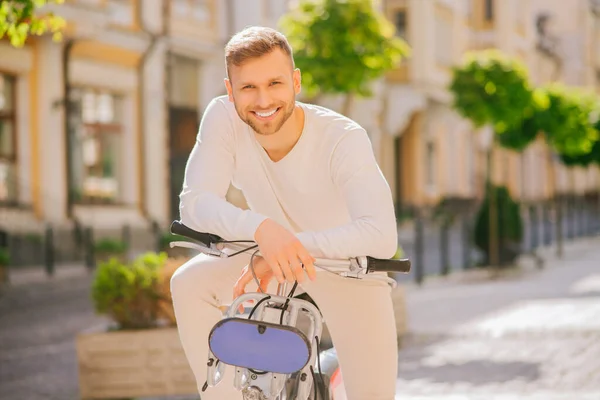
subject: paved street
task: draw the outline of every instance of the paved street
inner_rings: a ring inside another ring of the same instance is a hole
[[[73,274],[74,276],[47,283],[29,283],[10,288],[0,299],[0,398],[14,400],[78,400],[77,369],[74,344],[74,335],[79,331],[96,323],[100,320],[94,316],[89,298],[89,278],[84,274]],[[84,272],[84,267],[78,269]]]
[[[418,400],[577,400],[600,399],[600,243],[599,239],[568,245],[565,250],[568,263],[549,262],[543,272],[532,269],[492,281],[484,280],[477,274],[429,280],[421,289],[409,284],[407,288],[410,335],[404,341],[400,356],[400,368],[397,399]],[[89,299],[89,277],[81,266],[60,270],[56,279],[49,282],[34,275],[18,275],[13,278],[14,285],[0,296],[0,398],[15,400],[78,400],[77,371],[73,337],[76,332],[102,322],[100,318],[94,316]]]
[[[549,262],[546,269],[540,272],[534,270],[494,281],[451,284],[441,280],[424,289],[411,288],[407,291],[410,335],[404,343],[400,356],[400,377],[398,381],[397,399],[424,400],[467,400],[492,399],[559,400],[600,399],[600,270],[600,241],[596,240],[567,249],[566,258],[568,262]]]

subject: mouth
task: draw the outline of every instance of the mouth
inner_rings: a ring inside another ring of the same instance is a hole
[[[273,109],[262,111],[251,111],[251,112],[258,120],[263,121],[269,121],[274,119],[280,111],[281,107],[278,107]]]

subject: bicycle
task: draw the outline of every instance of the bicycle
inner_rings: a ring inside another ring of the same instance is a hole
[[[208,373],[202,391],[220,384],[227,364],[235,368],[233,384],[246,400],[346,400],[334,347],[322,352],[320,343],[325,321],[317,305],[306,292],[295,296],[297,281],[287,294],[287,282],[278,285],[277,293],[246,293],[235,299],[224,314],[223,318],[212,329],[209,336]],[[368,275],[377,272],[409,273],[412,265],[408,259],[380,259],[366,256],[342,260],[318,259],[314,262],[315,267],[352,279],[382,279],[395,288],[396,281],[386,275]],[[170,243],[171,248],[178,246],[193,249],[213,257],[233,257],[239,254],[251,252],[251,258],[259,254],[258,245],[251,240],[227,241],[214,234],[196,231],[175,220],[170,227],[171,233],[184,237],[188,241],[175,241]],[[251,301],[254,305],[249,312],[239,313],[240,306]]]

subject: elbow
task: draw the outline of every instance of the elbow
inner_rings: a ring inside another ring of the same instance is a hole
[[[182,192],[179,197],[180,201],[179,206],[179,214],[180,222],[190,228],[196,230],[201,230],[201,224],[195,216],[194,209],[194,205],[197,201],[197,196],[196,196],[189,192]]]
[[[398,239],[397,232],[389,232],[383,237],[381,241],[381,245],[376,258],[386,259],[390,259],[394,257],[397,252],[398,248]]]
[[[375,232],[371,235],[372,241],[369,252],[371,257],[382,259],[388,259],[393,258],[397,251],[398,247],[398,234],[395,219],[392,223],[387,223],[379,224],[380,228],[374,230]]]

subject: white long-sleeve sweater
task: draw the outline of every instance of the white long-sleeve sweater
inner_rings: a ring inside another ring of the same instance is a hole
[[[293,149],[280,161],[273,162],[256,139],[251,128],[240,119],[226,95],[214,99],[208,106],[202,119],[197,140],[187,163],[183,188],[180,197],[180,216],[183,223],[196,230],[216,234],[228,240],[253,240],[256,229],[265,218],[269,217],[294,232],[313,257],[326,258],[344,258],[369,255],[378,258],[390,258],[395,254],[397,247],[397,228],[390,189],[376,162],[370,141],[365,130],[352,120],[323,107],[297,102],[304,110],[305,120],[303,132]],[[225,196],[230,183],[242,191],[250,209],[243,210],[226,201]]]

